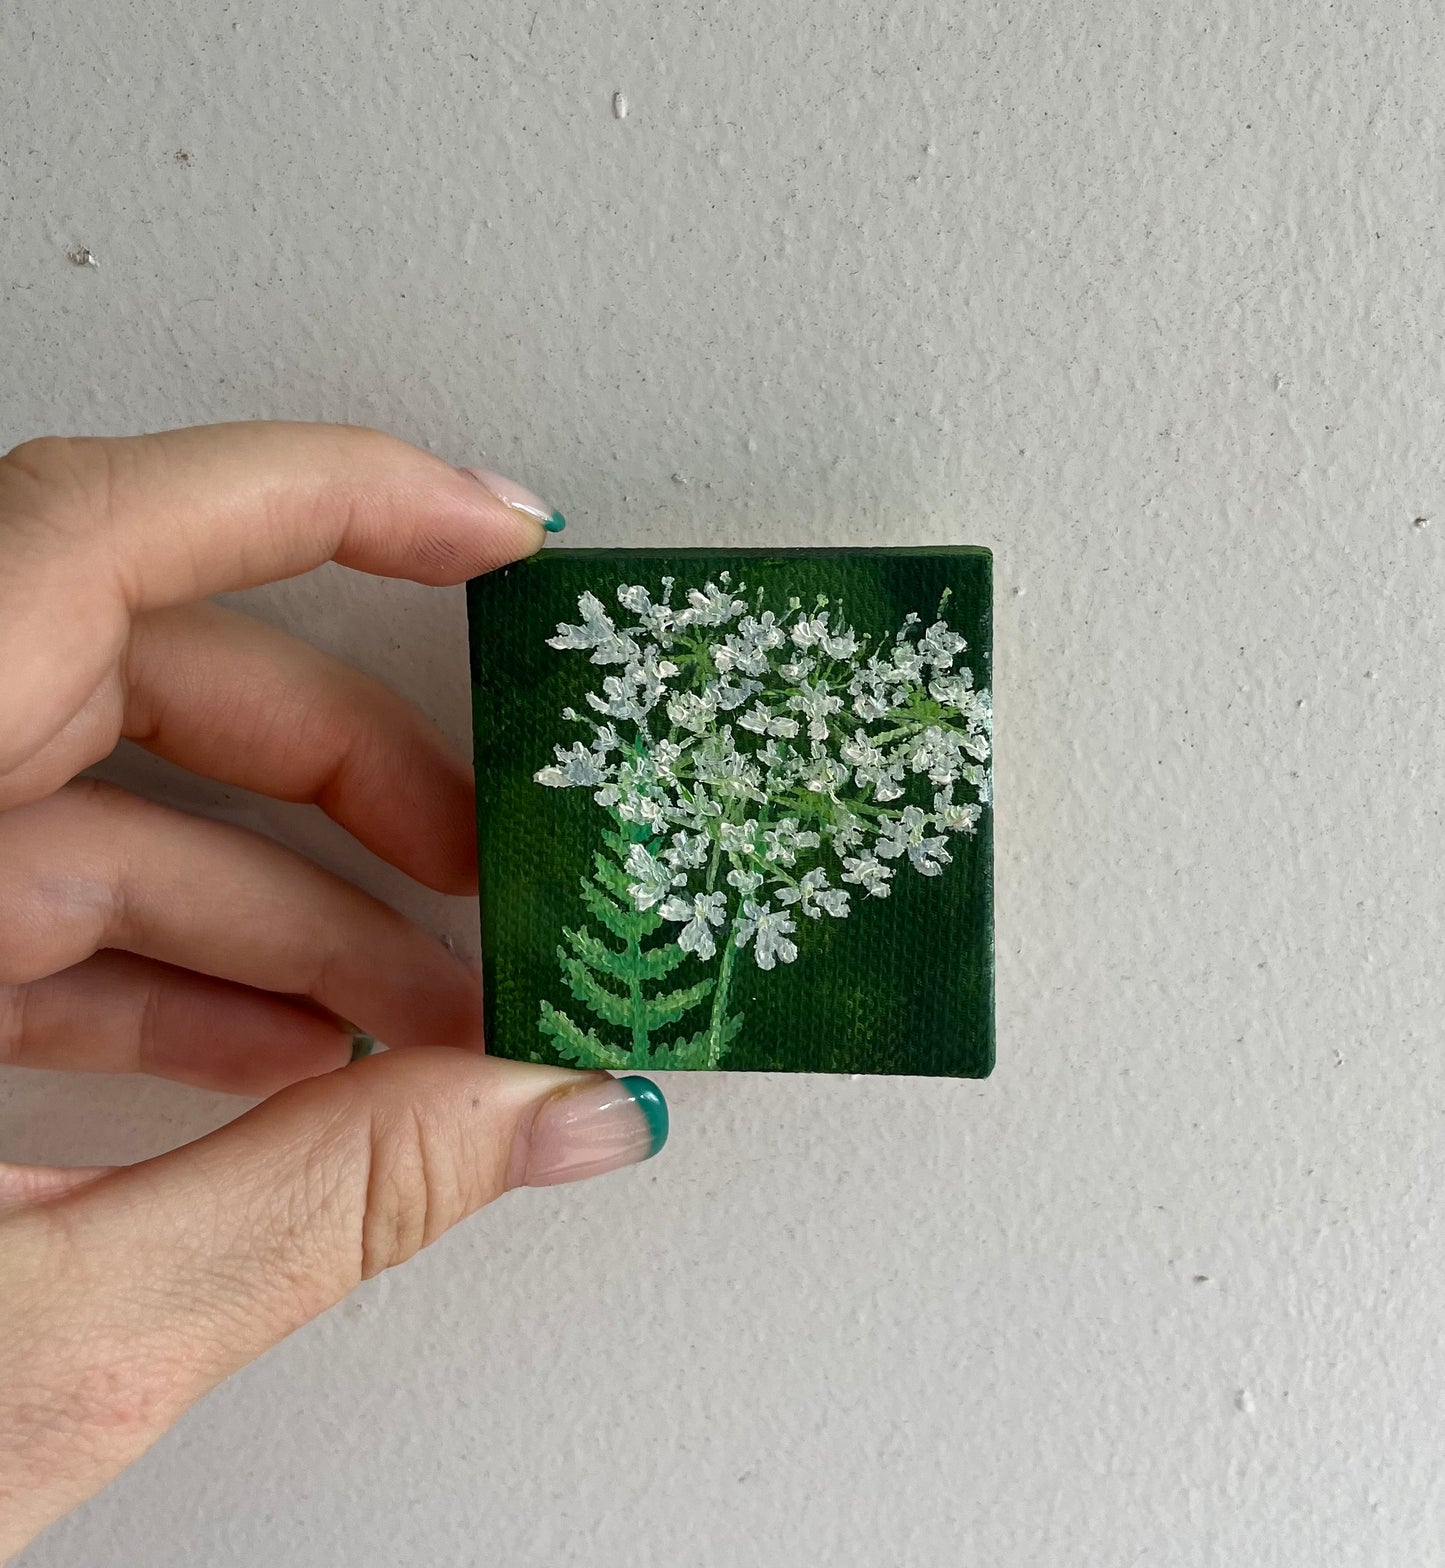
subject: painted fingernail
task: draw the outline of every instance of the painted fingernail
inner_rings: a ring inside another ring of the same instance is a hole
[[[532,1125],[523,1174],[515,1185],[539,1187],[581,1180],[649,1159],[661,1150],[668,1136],[668,1110],[662,1093],[651,1081],[638,1075],[592,1083],[552,1098],[541,1107]]]
[[[492,471],[471,467],[464,467],[459,470],[465,474],[510,508],[539,522],[546,531],[554,533],[562,531],[565,526],[565,517],[534,493],[513,481]]]

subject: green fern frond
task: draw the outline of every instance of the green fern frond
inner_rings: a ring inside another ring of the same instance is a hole
[[[624,983],[655,981],[663,978],[684,961],[687,955],[676,943],[639,953],[619,952],[608,947],[586,928],[578,930],[565,929],[563,935],[574,954],[592,969]]]
[[[581,959],[567,955],[559,948],[560,967],[572,995],[586,1006],[598,1019],[618,1027],[631,1028],[634,1009],[630,996],[620,996],[599,982]]]
[[[594,853],[594,864],[596,868],[596,881],[616,898],[620,903],[633,908],[631,889],[633,879],[625,870],[614,861],[607,858],[600,850]]]
[[[580,1029],[570,1017],[544,1000],[541,1004],[539,1030],[552,1039],[558,1056],[580,1067],[622,1070],[629,1065],[626,1053],[604,1044],[593,1031]]]
[[[676,1021],[710,994],[713,988],[714,981],[710,977],[689,987],[647,999],[641,1004],[648,1034]]]
[[[652,911],[638,911],[629,904],[624,906],[590,881],[582,881],[581,886],[583,900],[589,910],[612,934],[624,942],[639,939],[652,933],[661,925],[661,918]]]
[[[715,1065],[716,1042],[707,1031],[669,1046],[653,1038],[657,1032],[679,1021],[713,992],[712,977],[653,996],[648,991],[684,964],[688,955],[674,939],[646,945],[664,924],[656,910],[637,910],[632,901],[630,876],[624,864],[634,845],[648,839],[605,830],[602,835],[606,850],[594,854],[594,875],[579,882],[583,904],[601,931],[586,925],[563,929],[564,944],[556,948],[561,975],[571,995],[590,1012],[597,1025],[583,1030],[567,1013],[542,1001],[538,1026],[562,1061],[615,1070]]]

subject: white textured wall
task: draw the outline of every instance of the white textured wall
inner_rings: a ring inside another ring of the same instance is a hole
[[[601,1184],[512,1197],[232,1380],[116,1486],[21,1557],[26,1568],[407,1564],[1104,1568],[1424,1568],[1445,1562],[1442,959],[1442,329],[1441,24],[1428,2],[998,3],[357,0],[16,0],[0,13],[0,439],[270,415],[365,421],[520,476],[566,508],[575,544],[980,541],[998,552],[999,1071],[987,1084],[674,1078],[674,1139],[663,1160]],[[254,597],[254,607],[388,678],[464,737],[462,598],[329,574]],[[107,1161],[165,1147],[234,1113],[234,1104],[156,1083],[0,1079],[0,1147],[6,1155]],[[406,888],[305,812],[229,798],[127,759],[120,775],[268,826],[469,942],[474,912]]]

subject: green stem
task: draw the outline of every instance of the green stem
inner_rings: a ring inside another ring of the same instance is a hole
[[[707,1035],[707,1057],[704,1065],[708,1068],[716,1067],[724,1048],[723,1030],[727,1020],[726,1002],[736,953],[735,931],[738,921],[737,913],[733,913],[726,924],[723,955],[715,985]]]
[[[636,972],[636,962],[641,957],[641,946],[639,936],[631,935],[627,942],[627,954],[634,962],[633,974],[629,982],[629,999],[632,1016],[633,1061],[646,1064],[649,1050],[649,1037],[645,1012],[645,999],[642,983]]]

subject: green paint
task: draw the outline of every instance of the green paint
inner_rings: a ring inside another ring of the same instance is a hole
[[[364,1033],[358,1032],[353,1034],[350,1060],[354,1062],[369,1056],[374,1052],[376,1045],[374,1038]]]
[[[650,1080],[638,1075],[628,1075],[618,1080],[619,1084],[626,1089],[645,1116],[651,1134],[652,1142],[649,1158],[654,1156],[665,1146],[669,1133],[669,1114],[665,1099],[658,1087]]]
[[[747,951],[700,962],[692,953],[673,960],[678,925],[664,924],[632,946],[629,932],[608,929],[593,901],[578,901],[581,883],[596,883],[600,830],[615,827],[587,790],[537,786],[531,774],[552,760],[552,745],[580,734],[557,722],[564,706],[586,710],[585,696],[604,674],[582,654],[547,647],[559,622],[576,622],[578,595],[591,590],[611,609],[620,583],[656,584],[667,574],[685,588],[728,569],[775,602],[826,594],[860,630],[882,635],[912,612],[931,617],[947,589],[949,622],[969,640],[968,663],[980,686],[991,686],[991,558],[982,550],[854,551],[549,550],[469,585],[487,1037],[493,1055],[558,1064],[577,1061],[562,1038],[538,1031],[539,1012],[551,1007],[563,1036],[568,1022],[603,1040],[611,1071],[714,1065],[725,1071],[807,1071],[984,1077],[994,1066],[992,808],[984,812],[975,836],[950,839],[953,860],[941,876],[897,875],[887,898],[856,897],[846,920],[802,921],[798,960],[761,973]],[[663,989],[684,995],[712,981],[687,1023],[648,1030],[647,1057],[640,1055],[639,1005]],[[576,998],[570,982],[584,970],[615,993],[627,1016],[612,1024]],[[559,974],[559,940],[582,967]],[[710,887],[722,888],[724,864],[711,867]],[[688,1059],[662,1059],[681,1045]]]
[[[544,530],[550,533],[560,533],[566,527],[566,519],[560,511],[554,511],[543,523]]]

